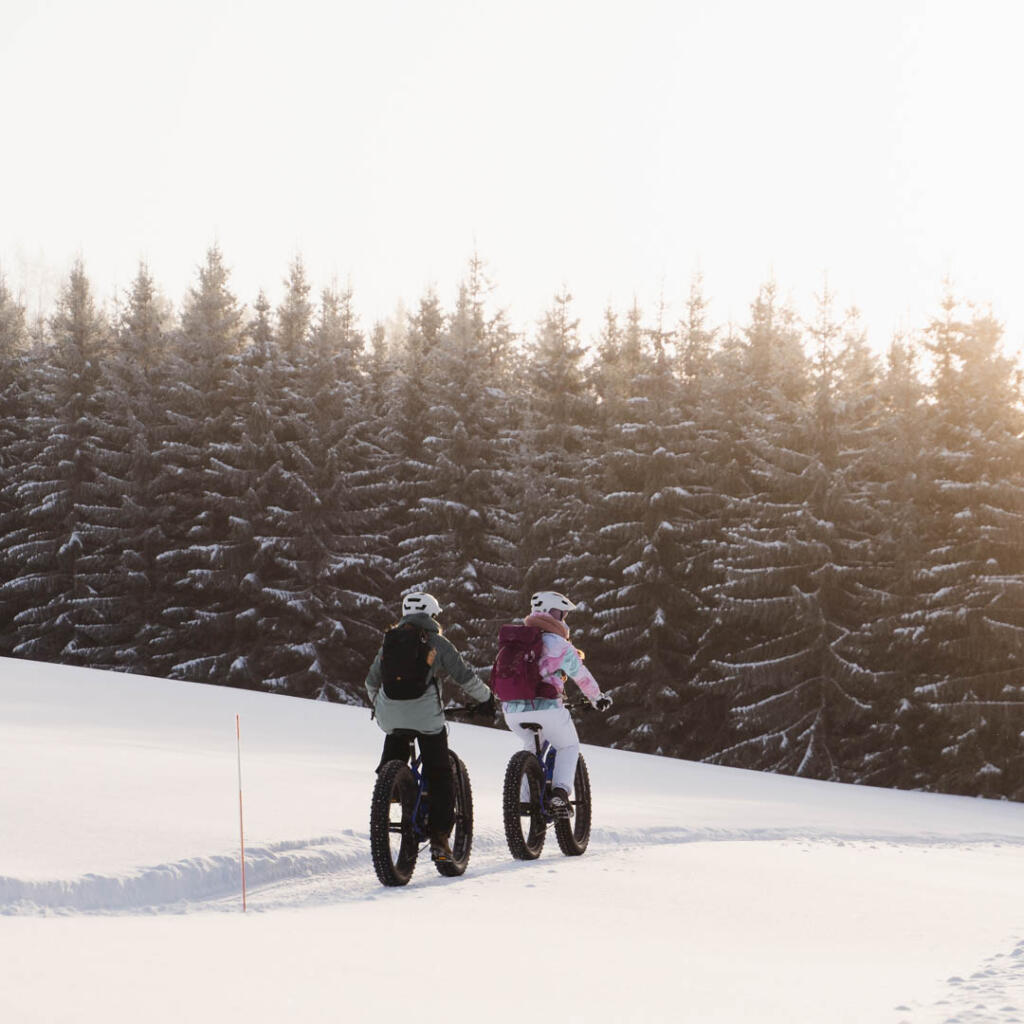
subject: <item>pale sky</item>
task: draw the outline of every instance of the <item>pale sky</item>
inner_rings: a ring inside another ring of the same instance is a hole
[[[276,303],[291,259],[301,253],[314,286],[351,282],[364,328],[434,286],[447,307],[475,248],[497,283],[495,298],[517,328],[531,328],[564,284],[573,292],[586,338],[596,336],[604,306],[656,308],[663,295],[669,322],[680,316],[693,272],[702,271],[714,321],[745,323],[758,286],[770,277],[808,318],[826,275],[840,305],[858,304],[875,344],[886,345],[894,329],[919,327],[936,307],[947,274],[964,297],[993,306],[1015,348],[1024,341],[1024,184],[1022,15],[1016,2],[764,0],[650,0],[486,3],[461,0],[370,0],[360,3],[98,0],[1,0],[0,95],[5,96],[0,184],[0,270],[33,310],[80,253],[96,292],[105,299],[127,287],[142,257],[172,301],[180,302],[211,242],[221,245],[239,299],[250,304],[261,286]]]

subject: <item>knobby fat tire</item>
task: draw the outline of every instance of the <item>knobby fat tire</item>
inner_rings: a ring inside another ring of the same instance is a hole
[[[389,829],[393,793],[398,796],[403,810],[403,824],[405,824],[405,809],[411,809],[415,802],[416,784],[412,771],[406,763],[393,759],[380,768],[374,790],[371,804],[370,827],[371,849],[375,871],[380,882],[386,886],[400,886],[408,883],[415,869],[419,846],[410,823],[402,834],[398,855],[394,857],[391,846],[392,834]]]
[[[565,856],[578,856],[584,853],[589,843],[591,824],[591,793],[589,775],[585,761],[581,753],[578,757],[574,779],[574,814],[568,818],[558,818],[555,822],[555,832],[559,847]]]
[[[533,860],[540,856],[546,836],[546,825],[540,808],[540,798],[544,785],[543,770],[535,755],[526,749],[515,753],[509,761],[505,775],[503,791],[503,821],[507,845],[513,857],[520,860]],[[529,812],[525,820],[529,821],[529,826],[524,834],[521,794],[521,784],[525,775],[529,789]]]
[[[470,856],[473,837],[473,811],[472,794],[469,775],[465,765],[455,753],[449,750],[449,759],[453,780],[455,821],[450,843],[453,855],[453,861],[434,861],[435,866],[439,874],[448,877],[460,876],[465,872]]]

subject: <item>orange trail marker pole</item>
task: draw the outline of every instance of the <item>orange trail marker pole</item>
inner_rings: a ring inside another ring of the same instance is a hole
[[[246,881],[243,812],[240,743],[240,718],[236,713],[236,734],[238,765],[239,811],[240,842],[241,850],[241,879],[243,912],[246,912]]]

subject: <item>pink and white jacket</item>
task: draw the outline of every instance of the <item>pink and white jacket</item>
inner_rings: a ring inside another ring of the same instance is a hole
[[[601,694],[601,689],[589,670],[583,664],[579,652],[569,641],[569,630],[565,623],[545,613],[534,613],[524,619],[524,625],[537,627],[543,631],[543,652],[539,666],[542,677],[563,695],[566,676],[572,679],[587,698],[593,703]]]

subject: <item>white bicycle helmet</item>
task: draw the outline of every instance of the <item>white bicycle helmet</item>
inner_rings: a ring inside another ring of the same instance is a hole
[[[559,618],[576,609],[576,605],[560,593],[552,591],[542,591],[534,593],[531,599],[531,612],[536,613],[543,613],[560,612]]]
[[[442,609],[437,600],[430,593],[420,592],[413,592],[404,596],[402,604],[402,616],[414,613],[425,613],[432,616],[439,615]]]

